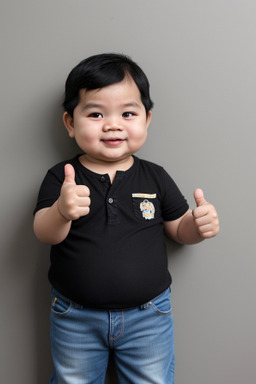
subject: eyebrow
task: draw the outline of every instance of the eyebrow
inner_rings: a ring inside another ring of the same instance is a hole
[[[141,106],[136,102],[129,102],[124,104],[123,103],[122,107],[133,107],[141,109]]]
[[[83,110],[91,109],[96,108],[104,108],[105,106],[104,104],[98,103],[88,102],[90,103],[86,103],[83,107]],[[137,108],[141,109],[141,106],[136,102],[128,102],[123,104],[122,104],[119,106],[125,108],[130,107]]]
[[[83,107],[84,110],[88,109],[97,108],[102,108],[103,106],[102,104],[98,103],[86,103]]]

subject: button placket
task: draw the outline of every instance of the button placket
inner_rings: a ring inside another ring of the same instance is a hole
[[[111,184],[107,194],[105,202],[107,211],[108,219],[108,223],[114,225],[118,224],[120,221],[118,214],[118,200],[117,191],[122,180],[123,180],[123,176],[124,172],[118,171],[115,178],[113,183]]]

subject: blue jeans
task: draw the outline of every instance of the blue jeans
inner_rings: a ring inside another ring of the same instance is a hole
[[[174,368],[175,364],[174,351],[174,336],[170,292],[170,288],[153,300],[137,308],[126,310],[97,310],[84,308],[60,295],[56,290],[52,288],[51,323],[51,343],[52,355],[55,368],[49,384],[104,384],[110,351],[112,350],[120,384],[149,384],[174,384]]]

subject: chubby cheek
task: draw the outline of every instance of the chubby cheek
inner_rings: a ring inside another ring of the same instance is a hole
[[[137,143],[139,145],[143,145],[146,140],[147,136],[147,130],[140,130],[142,131],[133,132],[135,133],[131,134],[130,139],[135,144]]]
[[[76,140],[82,143],[90,144],[94,142],[95,142],[96,139],[95,134],[91,134],[92,131],[82,130],[81,130],[77,132],[76,136]]]

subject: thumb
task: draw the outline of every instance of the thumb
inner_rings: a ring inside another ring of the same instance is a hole
[[[64,168],[64,172],[65,176],[64,183],[71,183],[75,185],[76,184],[75,179],[75,171],[72,165],[70,164],[66,164]]]
[[[197,207],[204,205],[206,203],[207,203],[204,197],[204,194],[202,190],[198,188],[194,192],[194,197]]]

